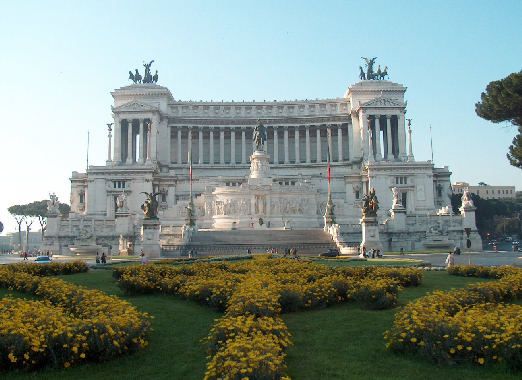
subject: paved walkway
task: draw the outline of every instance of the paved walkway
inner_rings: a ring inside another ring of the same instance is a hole
[[[502,251],[497,252],[491,251],[485,251],[481,252],[463,253],[460,255],[455,255],[455,264],[470,264],[487,266],[508,265],[515,265],[522,266],[522,252]],[[394,255],[385,255],[386,258],[407,258],[420,259],[430,263],[435,266],[445,266],[445,262],[447,255],[446,253],[432,253],[430,254],[416,254]]]

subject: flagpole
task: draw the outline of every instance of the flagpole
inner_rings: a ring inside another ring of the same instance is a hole
[[[433,150],[432,133],[432,127],[430,123],[430,139],[431,155],[431,160],[433,164],[434,161]]]

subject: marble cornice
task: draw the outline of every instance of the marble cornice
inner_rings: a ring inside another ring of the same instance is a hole
[[[256,126],[258,122],[258,117],[248,118],[231,118],[227,119],[209,118],[194,118],[170,117],[168,125],[184,126],[188,125],[219,126]],[[304,117],[300,117],[294,118],[290,117],[282,118],[259,118],[265,126],[276,125],[285,125],[292,124],[301,125],[312,124],[345,123],[351,123],[351,119],[348,113],[345,115],[318,117],[312,117],[308,118]]]

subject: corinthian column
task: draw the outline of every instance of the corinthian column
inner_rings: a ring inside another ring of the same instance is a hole
[[[387,146],[386,153],[387,151],[386,158],[388,160],[392,160],[394,156],[393,153],[392,135],[391,128],[391,117],[390,115],[386,115],[386,126]]]
[[[321,134],[320,125],[317,125],[316,134],[316,151],[317,155],[316,158],[316,162],[322,162],[321,142]]]
[[[406,143],[405,124],[405,120],[404,115],[401,111],[397,116],[398,124],[397,135],[398,133],[398,151],[399,157],[401,160],[405,160],[406,156]]]
[[[382,158],[380,138],[381,134],[380,123],[380,115],[375,115],[374,117],[375,141],[376,152],[375,157],[376,161],[380,161]]]
[[[244,127],[241,127],[241,162],[242,164],[246,164],[246,127],[242,126]]]
[[[138,161],[139,163],[143,163],[146,155],[144,149],[145,151],[145,146],[144,127],[144,119],[140,119],[139,122],[140,122],[139,131],[139,157]]]
[[[114,115],[114,155],[113,160],[115,164],[120,164],[121,162],[121,145],[122,141],[121,126],[121,122],[118,116]]]
[[[327,142],[329,154],[329,157],[330,161],[333,161],[332,149],[333,145],[332,142],[332,129],[330,125],[328,125],[327,128]]]
[[[305,134],[306,152],[306,163],[310,163],[311,162],[310,151],[310,136],[309,125],[306,125],[305,128]]]
[[[294,131],[294,135],[295,155],[295,162],[296,164],[300,162],[300,135],[299,126],[296,126]]]
[[[198,133],[198,162],[199,164],[203,164],[203,127],[200,127]]]
[[[180,166],[182,163],[182,130],[181,126],[178,126],[177,129],[177,162]]]
[[[152,124],[150,120],[147,125],[147,147],[146,158],[146,162],[149,163],[151,162],[151,142],[152,128]]]
[[[225,132],[223,127],[220,127],[220,164],[224,164],[225,163],[224,156],[224,132]]]
[[[343,161],[343,145],[342,136],[343,138],[342,129],[342,124],[339,124],[338,127],[338,160],[336,160],[340,162]]]
[[[188,132],[187,145],[187,151],[190,155],[191,156],[190,159],[192,160],[193,153],[192,150],[192,126],[189,126]]]
[[[128,164],[132,164],[133,162],[133,132],[132,119],[128,119],[128,130],[127,151],[127,156],[126,163]]]
[[[212,126],[210,127],[209,136],[209,162],[212,166],[214,163],[214,127]]]
[[[274,164],[278,164],[279,162],[278,155],[279,151],[278,144],[278,131],[277,126],[274,125],[273,128],[273,147],[274,145],[273,154],[273,162]]]
[[[235,138],[236,132],[234,127],[231,127],[230,130],[230,143],[231,149],[230,147],[231,156],[230,163],[234,166],[236,162],[235,157]]]
[[[112,134],[112,124],[107,124],[108,130],[108,150],[107,165],[111,164],[112,162],[111,156],[112,152],[111,142]]]
[[[284,163],[287,164],[289,163],[289,150],[288,131],[288,126],[284,126]]]

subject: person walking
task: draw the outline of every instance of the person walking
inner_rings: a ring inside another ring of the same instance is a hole
[[[449,253],[446,259],[445,263],[447,268],[454,266],[455,262],[455,258],[453,252],[449,252]]]
[[[143,248],[140,253],[141,263],[141,264],[145,264],[146,262],[145,255],[143,251]]]
[[[106,264],[106,257],[105,252],[102,252],[101,261],[102,264]]]
[[[97,252],[96,257],[96,264],[99,264],[100,262],[99,252]]]
[[[23,256],[23,260],[26,261],[28,260],[28,255],[27,251],[24,251]]]

